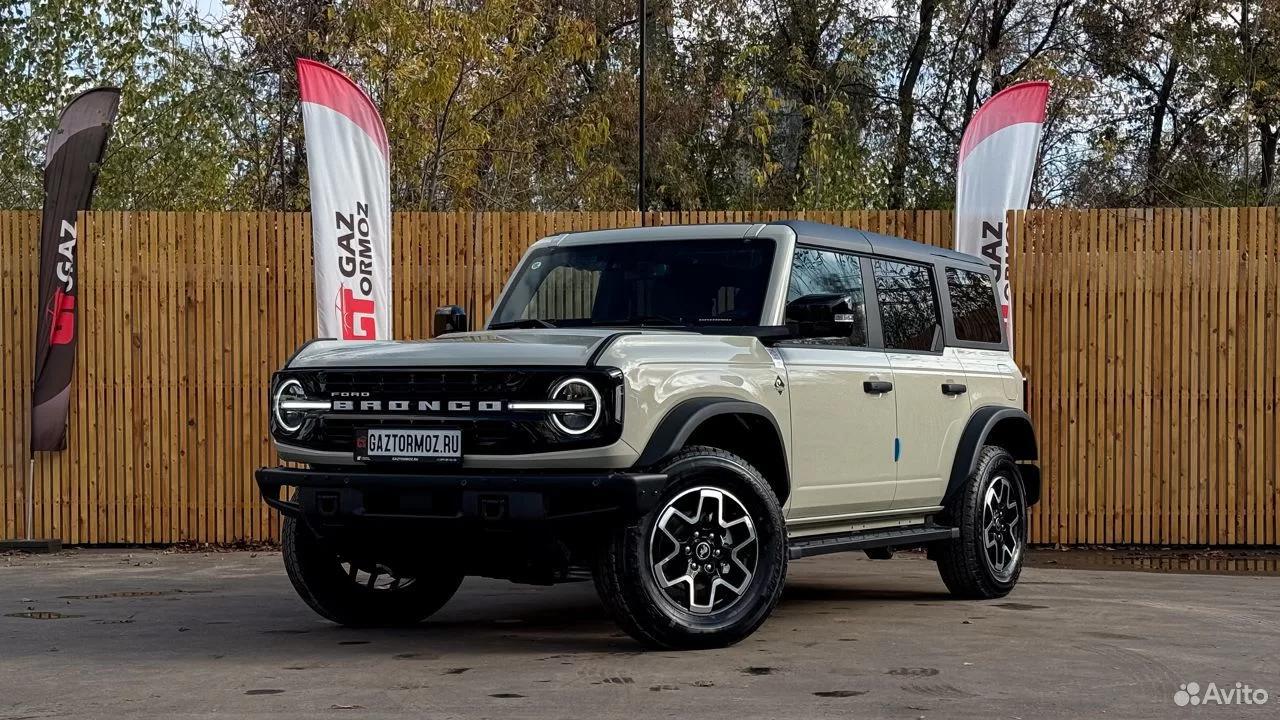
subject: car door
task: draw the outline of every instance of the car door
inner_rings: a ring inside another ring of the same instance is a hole
[[[1021,375],[1009,352],[1005,338],[992,276],[985,268],[968,269],[948,266],[945,270],[951,322],[957,347],[956,354],[965,369],[967,392],[973,409],[988,405],[1022,405],[1022,388]]]
[[[885,353],[894,375],[893,395],[898,417],[897,483],[892,508],[901,509],[936,506],[944,494],[956,448],[970,413],[965,371],[954,348],[946,347],[943,338],[940,303],[933,266],[880,258],[871,261]]]
[[[792,491],[787,520],[801,524],[860,513],[888,510],[893,500],[896,477],[893,459],[893,442],[896,430],[896,410],[891,392],[867,391],[866,383],[893,383],[893,373],[883,351],[869,347],[862,258],[854,254],[799,246],[794,255],[788,295],[788,320],[799,336],[776,347],[788,371],[792,426]],[[824,308],[835,308],[828,318],[821,318]]]

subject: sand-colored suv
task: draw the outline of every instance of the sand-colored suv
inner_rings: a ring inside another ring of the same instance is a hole
[[[900,548],[926,548],[953,594],[977,598],[1002,597],[1017,583],[1027,536],[1027,507],[1038,500],[1040,484],[1034,431],[1022,407],[1023,379],[1009,352],[990,269],[981,259],[896,238],[806,222],[640,228],[564,234],[535,242],[513,273],[484,331],[469,332],[457,307],[437,316],[454,331],[426,342],[345,343],[320,339],[304,346],[272,380],[272,431],[281,458],[294,464],[256,473],[265,501],[285,514],[283,541],[287,572],[298,592],[321,615],[347,625],[416,623],[442,607],[467,574],[551,584],[590,577],[621,626],[646,645],[682,648],[723,646],[759,628],[779,599],[789,560],[853,549],[884,559]]]

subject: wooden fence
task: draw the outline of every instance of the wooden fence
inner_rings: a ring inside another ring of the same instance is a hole
[[[1036,211],[1013,217],[1016,357],[1029,377],[1029,408],[1039,430],[1047,494],[1032,516],[1033,541],[1062,543],[1275,544],[1280,529],[1276,408],[1280,385],[1277,291],[1280,227],[1275,209]],[[314,311],[307,214],[94,212],[80,219],[80,337],[67,452],[39,454],[33,466],[34,536],[57,536],[70,543],[232,542],[275,538],[279,520],[257,499],[251,470],[276,462],[267,437],[266,384],[270,373],[312,332]],[[481,322],[522,250],[538,237],[565,230],[637,225],[637,213],[398,213],[394,222],[396,336],[425,337],[436,305],[458,302]],[[0,537],[22,537],[35,309],[38,213],[0,214]],[[949,212],[896,212],[710,213],[652,214],[649,224],[756,220],[801,217],[900,235],[940,246],[952,244]]]

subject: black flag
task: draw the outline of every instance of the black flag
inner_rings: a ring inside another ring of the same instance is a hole
[[[34,372],[31,451],[64,450],[69,401],[69,388],[74,363],[77,334],[77,212],[89,208],[101,160],[120,99],[120,90],[113,88],[99,88],[82,93],[62,111],[57,129],[50,135],[45,158],[45,192],[40,241],[39,294],[39,313]]]

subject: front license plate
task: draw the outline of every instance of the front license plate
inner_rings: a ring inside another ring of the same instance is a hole
[[[462,457],[461,442],[461,431],[456,429],[407,429],[378,428],[366,430],[362,435],[357,435],[355,459],[359,461],[424,461],[442,463],[459,463]]]

